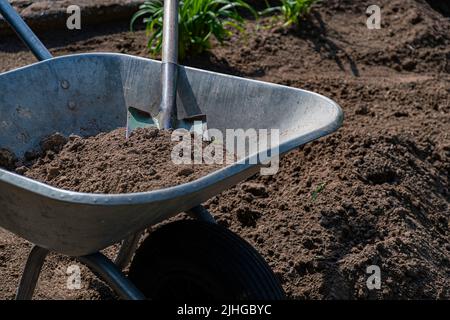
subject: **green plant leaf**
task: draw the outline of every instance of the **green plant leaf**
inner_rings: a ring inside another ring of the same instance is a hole
[[[181,60],[188,54],[197,54],[209,49],[211,45],[210,41],[213,36],[220,42],[224,41],[231,33],[225,27],[230,26],[239,32],[244,32],[242,25],[244,20],[237,9],[244,9],[257,16],[256,11],[243,0],[180,0],[179,5],[179,56]],[[152,56],[158,55],[161,51],[162,46],[163,10],[163,4],[162,0],[147,0],[139,8],[139,10],[133,16],[130,23],[131,31],[138,19],[143,18],[145,23],[148,36],[148,47]]]

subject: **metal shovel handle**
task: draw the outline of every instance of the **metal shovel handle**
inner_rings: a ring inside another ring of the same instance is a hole
[[[162,91],[161,104],[160,109],[161,113],[162,128],[169,129],[173,127],[175,115],[176,94],[177,88],[178,52],[178,0],[164,0],[164,6],[163,29],[162,60],[161,79]]]
[[[32,52],[36,57],[37,59],[41,61],[49,59],[53,57],[48,50],[20,16],[15,10],[9,3],[8,0],[0,0],[0,13],[11,27]]]

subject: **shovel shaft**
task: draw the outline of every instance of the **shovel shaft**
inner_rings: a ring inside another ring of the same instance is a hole
[[[163,31],[162,58],[162,63],[169,63],[178,64],[178,0],[164,0]]]
[[[32,52],[36,57],[36,58],[41,61],[53,58],[51,54],[39,39],[28,26],[7,0],[0,0],[0,13],[11,27]]]
[[[161,84],[162,84],[161,107],[161,124],[162,128],[167,129],[173,128],[176,108],[177,75],[178,51],[178,0],[164,0],[163,36],[162,57]]]
[[[163,63],[161,67],[161,82],[162,86],[161,101],[160,112],[161,110],[160,125],[163,129],[170,129],[174,127],[176,107],[176,100],[177,88],[176,90],[177,82],[177,73],[178,65],[171,63]]]

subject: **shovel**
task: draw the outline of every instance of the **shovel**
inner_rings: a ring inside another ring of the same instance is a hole
[[[128,138],[132,131],[138,128],[156,127],[160,129],[174,129],[183,128],[187,130],[202,135],[206,140],[206,115],[202,114],[196,114],[188,116],[182,119],[178,119],[176,109],[177,86],[178,70],[178,0],[164,0],[163,31],[162,59],[161,74],[161,85],[162,89],[161,96],[161,101],[158,115],[152,118],[149,114],[133,108],[129,108],[127,118],[127,127],[126,134]]]

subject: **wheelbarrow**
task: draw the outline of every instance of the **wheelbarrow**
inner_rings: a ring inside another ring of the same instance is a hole
[[[90,194],[62,190],[0,168],[0,226],[29,241],[34,245],[27,260],[16,295],[16,299],[31,299],[45,258],[50,251],[73,257],[88,267],[111,287],[123,299],[204,297],[234,299],[283,299],[283,289],[265,261],[249,244],[230,231],[216,224],[212,215],[202,204],[210,198],[252,176],[263,166],[258,153],[253,153],[241,160],[189,183],[154,191],[126,194]],[[88,136],[125,126],[129,107],[156,115],[161,101],[161,62],[122,54],[105,53],[77,54],[54,58],[10,5],[7,0],[0,0],[0,12],[40,62],[0,74],[0,148],[7,148],[21,158],[27,150],[35,149],[44,137],[56,132]],[[309,91],[192,68],[178,65],[176,105],[181,111],[193,104],[206,116],[208,127],[224,131],[228,129],[279,129],[278,156],[339,129],[343,119],[341,108],[330,99]],[[165,224],[150,234],[136,251],[142,231],[183,212],[196,219]],[[99,252],[115,243],[122,243],[119,252],[114,261]],[[122,271],[132,260],[127,277]]]

